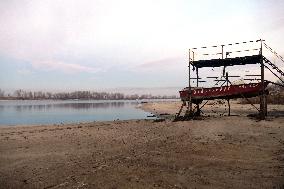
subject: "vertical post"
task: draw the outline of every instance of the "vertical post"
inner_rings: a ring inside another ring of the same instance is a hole
[[[224,55],[223,51],[224,53],[224,45],[221,45],[222,51],[221,50],[222,54],[222,57],[221,57],[223,60]]]
[[[264,103],[265,116],[267,116],[267,95],[266,93],[264,97],[265,97],[264,100],[265,98]]]
[[[193,112],[192,103],[192,91],[190,90],[191,97],[190,100],[190,114],[194,113]],[[193,62],[195,58],[195,54],[193,50],[192,52],[192,60]]]
[[[230,99],[229,98],[227,99],[228,105],[228,116],[230,116],[230,111],[231,113],[230,108]],[[226,84],[228,87],[229,83],[229,79],[228,72],[226,72],[226,80],[227,82]]]
[[[196,69],[196,78],[197,76],[196,81],[196,87],[199,87],[199,72],[197,71],[199,71],[197,67]],[[196,115],[199,116],[200,116],[200,107],[198,102],[197,105],[197,110]]]
[[[188,85],[189,97],[188,108],[187,106],[188,113],[191,112],[192,112],[192,108],[191,95],[191,67],[190,69],[191,61],[191,51],[189,48],[189,57],[188,72],[189,76]]]
[[[266,109],[266,104],[265,106],[266,101],[265,98],[266,98],[265,94],[264,77],[264,67],[263,54],[262,50],[263,52],[262,45],[262,39],[260,39],[261,46],[260,49],[261,61],[260,59],[261,67],[261,88],[260,105],[260,119],[265,119],[266,112],[265,107]]]
[[[228,108],[228,116],[230,116],[230,100],[231,99],[227,98]],[[226,72],[226,84],[228,87],[229,83],[229,79],[228,72]],[[224,46],[226,45],[221,45],[222,49],[222,59],[224,59]],[[225,73],[225,67],[224,65],[223,72],[223,77]],[[227,59],[227,54],[226,57]]]
[[[196,68],[196,87],[200,86],[199,85],[199,77],[198,68]]]

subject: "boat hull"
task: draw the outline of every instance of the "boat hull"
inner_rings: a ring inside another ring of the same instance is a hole
[[[252,83],[248,84],[234,85],[227,86],[208,88],[204,88],[192,89],[191,92],[191,99],[193,103],[199,103],[203,100],[225,99],[243,98],[246,97],[246,98],[253,97],[260,95],[262,90],[262,86],[261,83]],[[181,100],[184,101],[189,101],[189,92],[188,88],[186,88],[180,91],[179,90]],[[268,84],[268,82],[264,82],[264,87],[266,88]]]

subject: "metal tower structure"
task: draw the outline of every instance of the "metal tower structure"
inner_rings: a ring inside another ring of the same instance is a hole
[[[260,119],[265,119],[267,112],[267,97],[268,93],[266,90],[266,82],[274,83],[265,79],[265,69],[269,70],[277,78],[284,83],[283,79],[284,73],[278,66],[270,61],[264,54],[264,49],[277,58],[284,64],[284,59],[265,43],[265,40],[261,39],[253,41],[247,41],[236,43],[224,44],[222,45],[206,46],[198,48],[193,48],[189,49],[188,74],[188,84],[186,98],[182,99],[183,103],[181,108],[176,117],[179,118],[184,106],[187,106],[187,110],[183,118],[189,119],[195,116],[199,116],[201,112],[201,108],[211,99],[225,99],[228,101],[229,113],[230,116],[230,104],[229,100],[233,98],[244,98],[248,100],[246,95],[239,91],[239,94],[232,96],[220,96],[215,98],[208,95],[199,100],[194,99],[193,92],[199,88],[199,83],[206,82],[199,77],[200,69],[205,68],[223,67],[223,73],[220,79],[217,77],[206,77],[207,79],[214,78],[217,83],[214,85],[216,85],[222,82],[221,86],[226,85],[229,89],[232,84],[229,78],[237,77],[226,72],[226,68],[238,65],[260,64],[260,74],[245,75],[249,77],[261,77],[257,79],[244,79],[251,81],[258,80],[260,85],[257,96],[259,96],[260,102],[258,108],[251,103],[258,111]],[[207,100],[202,106],[201,103],[203,100]],[[197,105],[193,108],[193,103]],[[195,86],[192,84],[195,80]],[[195,71],[196,77],[193,76]],[[214,90],[218,92],[218,89]]]

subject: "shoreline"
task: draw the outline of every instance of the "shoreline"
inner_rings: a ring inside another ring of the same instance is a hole
[[[134,108],[140,109],[147,113],[154,115],[158,119],[172,120],[178,111],[182,103],[181,101],[150,101],[145,103],[140,103]],[[104,120],[100,121],[88,121],[76,122],[62,123],[32,124],[5,125],[0,125],[0,130],[1,128],[20,127],[38,127],[53,126],[76,125],[80,124],[99,123],[111,123],[117,121],[128,121],[151,120],[155,120],[147,117],[144,119],[117,119],[105,121]],[[249,116],[249,114],[253,114],[255,110],[251,106],[247,104],[242,104],[235,101],[231,105],[232,111],[231,109],[232,116]],[[212,118],[212,119],[220,117],[226,117],[226,114],[223,112],[226,111],[226,108],[218,107],[213,107],[209,102],[208,105],[204,106],[205,111],[204,112],[208,114],[207,116]],[[284,105],[270,104],[268,106],[268,112],[272,112],[267,116],[267,120],[276,117],[284,117]],[[207,110],[209,109],[214,109],[212,113]],[[222,112],[222,115],[219,114],[218,111]],[[240,113],[243,110],[246,112],[244,113]],[[278,112],[277,109],[280,111],[280,116]],[[274,114],[276,110],[276,115]],[[239,113],[239,115],[236,114]]]
[[[284,139],[284,116],[262,121],[256,121],[244,115],[239,116],[207,117],[201,120],[196,120],[173,122],[168,119],[157,123],[152,120],[126,120],[50,125],[0,127],[0,185],[4,188],[134,188],[244,188],[279,188],[283,186],[284,166]],[[175,102],[167,102],[163,103],[145,103],[146,108],[154,112],[168,113],[175,112],[179,104]],[[236,105],[234,111],[241,107]]]

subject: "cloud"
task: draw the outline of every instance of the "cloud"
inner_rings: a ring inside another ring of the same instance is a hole
[[[254,0],[247,2],[233,1],[229,3],[225,0],[211,1],[182,1],[158,0],[154,1],[148,0],[139,1],[127,0],[85,0],[81,1],[73,0],[47,1],[29,0],[0,0],[0,56],[8,57],[18,62],[31,63],[33,73],[38,70],[57,71],[65,73],[95,73],[106,70],[109,74],[97,74],[95,76],[108,78],[111,72],[113,77],[117,78],[121,77],[125,78],[129,77],[127,73],[133,74],[137,78],[132,80],[135,85],[146,85],[145,76],[149,80],[156,81],[146,84],[150,86],[161,84],[169,79],[179,85],[180,81],[173,79],[187,73],[187,48],[212,44],[237,42],[240,40],[255,39],[261,36],[272,42],[271,46],[277,50],[282,48],[283,40],[281,36],[283,29],[281,23],[283,19],[282,3]],[[266,32],[265,26],[273,25],[282,27],[272,31]],[[28,70],[18,70],[18,74],[29,74]],[[39,76],[43,78],[53,76],[49,72]],[[115,86],[120,81],[114,80],[108,84]],[[265,15],[267,23],[262,21],[261,15]],[[260,5],[255,10],[250,7],[256,5]],[[268,11],[266,7],[270,7],[268,14],[263,14]],[[99,80],[92,83],[100,83]]]
[[[28,75],[34,73],[30,70],[28,69],[21,69],[17,70],[17,73],[23,75]]]
[[[181,64],[186,61],[186,57],[169,57],[167,58],[150,61],[137,65],[134,69],[144,70],[145,71],[158,70],[162,70],[177,69],[180,67],[185,66],[185,64]]]
[[[45,61],[36,61],[32,62],[33,67],[37,69],[40,69],[46,71],[62,71],[66,73],[77,73],[82,72],[95,73],[101,71],[103,69],[86,66],[81,65],[72,63],[66,63],[61,61],[47,60],[49,61],[43,60]]]

